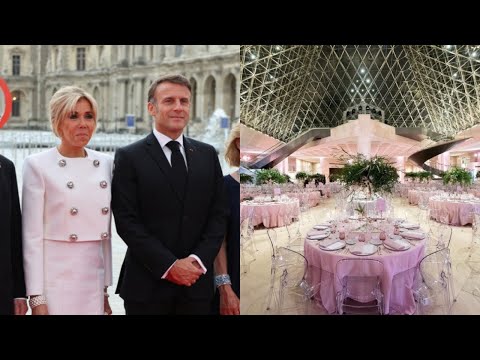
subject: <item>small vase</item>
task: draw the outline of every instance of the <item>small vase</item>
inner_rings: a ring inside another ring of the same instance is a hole
[[[386,240],[386,235],[385,231],[381,231],[379,237],[379,239],[383,241]]]

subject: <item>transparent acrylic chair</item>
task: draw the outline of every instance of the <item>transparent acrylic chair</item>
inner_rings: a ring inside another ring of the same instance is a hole
[[[465,265],[469,268],[470,273],[462,289],[463,290],[480,299],[480,214],[478,214],[476,210],[472,215],[474,220],[472,226],[472,237],[471,241],[467,250],[468,251],[466,260]]]
[[[250,265],[252,262],[256,260],[256,253],[257,249],[255,245],[254,238],[254,226],[253,224],[254,210],[253,206],[249,211],[246,217],[241,221],[240,226],[240,236],[241,260],[240,264],[241,268],[241,274],[245,274],[249,271]]]
[[[381,284],[384,268],[383,263],[374,259],[340,259],[336,264],[336,276],[342,288],[337,293],[337,311],[340,315],[344,313],[351,314],[383,314],[383,294],[381,290]]]
[[[414,295],[417,302],[417,313],[422,315],[431,314],[450,314],[453,303],[455,298],[454,293],[452,268],[449,248],[446,247],[425,256],[419,263],[420,279],[414,290]]]
[[[266,304],[266,310],[269,311],[273,308],[275,313],[280,313],[307,314],[310,305],[309,302],[313,301],[315,292],[318,288],[319,284],[315,286],[310,285],[306,279],[306,275],[308,267],[308,262],[302,254],[289,248],[278,246],[277,241],[277,232],[272,228],[268,228],[267,233],[271,246],[271,270],[270,287],[268,293]]]

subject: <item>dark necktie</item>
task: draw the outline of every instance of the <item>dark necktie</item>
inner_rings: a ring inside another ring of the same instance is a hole
[[[180,151],[180,144],[176,141],[171,141],[166,144],[172,152],[171,157],[171,161],[172,171],[174,180],[174,184],[176,187],[178,192],[182,197],[185,190],[185,186],[187,177],[187,171],[185,161]]]

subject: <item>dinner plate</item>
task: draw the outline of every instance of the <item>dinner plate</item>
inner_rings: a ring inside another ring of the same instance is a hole
[[[340,241],[340,240],[326,247],[320,247],[320,249],[327,251],[333,251],[341,249],[345,247],[346,245],[345,241]]]
[[[354,252],[350,251],[351,254],[358,256],[367,256],[372,255],[376,253],[378,249],[376,246],[372,246],[374,247],[370,248],[370,251],[365,251],[368,250],[364,248],[369,248],[368,246],[366,247],[364,246],[362,250],[362,252]]]
[[[392,247],[391,247],[384,243],[384,245],[383,243],[384,247],[390,250],[395,251],[405,251],[409,249],[410,248],[410,244],[406,243],[409,245],[405,248],[400,249],[396,249]]]
[[[379,239],[371,239],[369,242],[370,244],[375,245],[382,245],[383,241]]]
[[[328,237],[330,235],[328,234],[319,234],[315,235],[307,236],[307,239],[312,240],[322,240]]]

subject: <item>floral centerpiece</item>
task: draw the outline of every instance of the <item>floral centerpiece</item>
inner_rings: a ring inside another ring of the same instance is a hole
[[[350,158],[340,173],[340,179],[348,189],[355,188],[365,191],[370,198],[373,193],[391,193],[398,180],[398,175],[397,170],[387,158],[380,156],[375,156],[369,159],[368,159],[362,154],[358,154]]]

